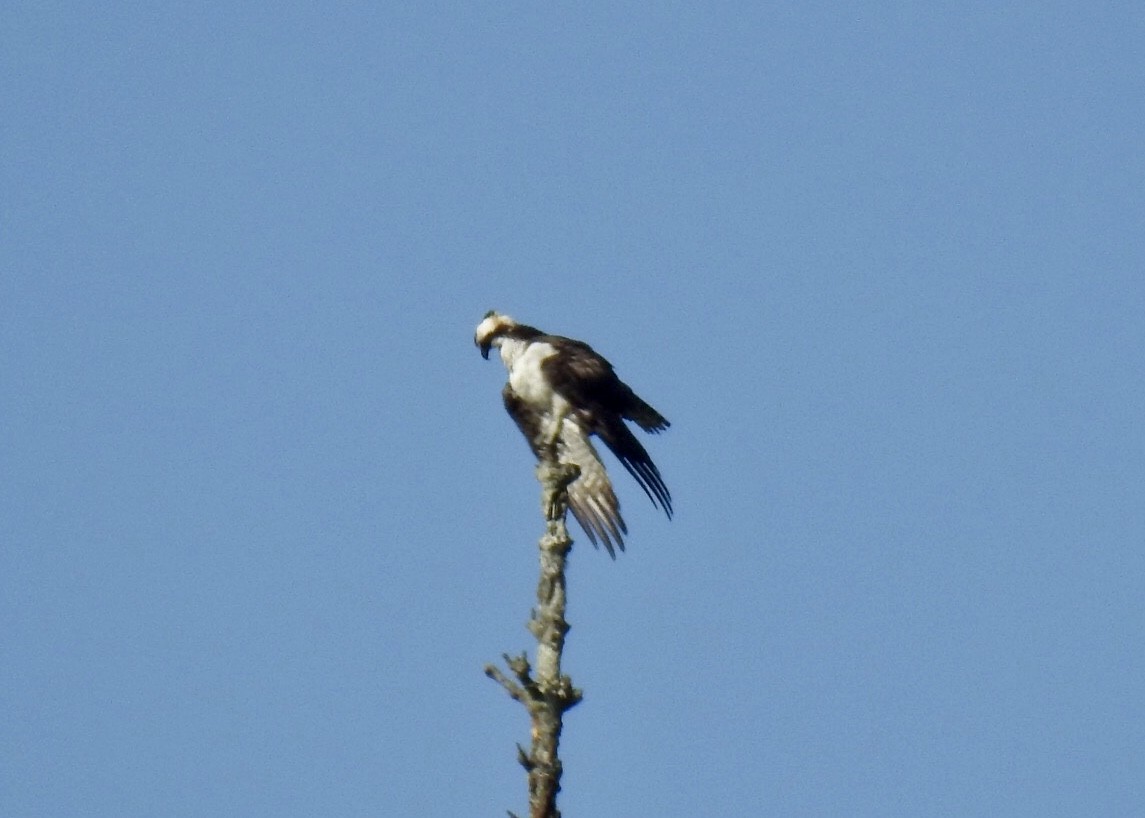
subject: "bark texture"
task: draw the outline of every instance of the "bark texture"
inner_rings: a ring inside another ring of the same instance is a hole
[[[569,625],[565,618],[566,602],[565,568],[572,541],[565,523],[568,501],[568,486],[578,475],[576,468],[557,464],[548,457],[538,465],[537,475],[542,487],[542,508],[546,522],[546,532],[539,542],[540,566],[536,608],[532,612],[528,628],[537,640],[534,668],[525,654],[514,657],[503,655],[509,674],[492,664],[485,668],[486,674],[498,682],[512,698],[525,706],[531,720],[531,745],[528,752],[518,743],[518,760],[528,774],[529,818],[560,818],[557,801],[563,771],[558,752],[564,713],[582,700],[581,691],[573,687],[570,677],[561,672],[563,648]]]

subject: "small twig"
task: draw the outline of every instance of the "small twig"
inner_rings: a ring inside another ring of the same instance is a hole
[[[497,667],[490,664],[485,667],[485,674],[499,683],[514,700],[525,703],[526,698],[525,691],[511,680]]]

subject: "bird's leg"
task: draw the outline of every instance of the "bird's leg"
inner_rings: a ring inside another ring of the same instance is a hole
[[[563,519],[568,507],[568,486],[580,476],[580,467],[573,463],[555,463],[544,459],[537,467],[537,477],[542,486],[542,511],[547,522],[556,522]]]
[[[554,409],[554,416],[547,434],[541,444],[544,459],[555,465],[560,462],[559,453],[559,445],[564,421],[567,413],[562,406]]]
[[[543,491],[543,512],[547,520],[554,521],[561,519],[565,513],[568,499],[567,488],[580,474],[580,468],[574,463],[561,463],[559,451],[562,427],[568,410],[562,407],[556,410],[551,430],[540,443],[542,457],[538,467],[538,479],[547,487],[552,485],[552,490]]]

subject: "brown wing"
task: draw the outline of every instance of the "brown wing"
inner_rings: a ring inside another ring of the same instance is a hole
[[[565,418],[557,448],[559,462],[576,464],[580,470],[580,476],[568,487],[568,507],[594,546],[601,542],[611,557],[615,558],[615,549],[624,550],[623,536],[628,531],[619,510],[619,503],[605,468],[587,435],[573,418]],[[506,409],[526,439],[535,457],[541,459],[540,444],[543,433],[542,417],[513,392],[507,383],[502,392]]]
[[[656,432],[668,428],[669,422],[640,398],[617,377],[611,364],[583,342],[556,336],[545,336],[545,340],[557,347],[560,353],[545,360],[542,366],[554,389],[567,399],[577,410],[577,417],[582,427],[602,440],[646,493],[654,504],[662,508],[668,517],[672,517],[672,505],[670,493],[660,473],[644,447],[621,419],[631,419],[647,431]]]
[[[656,433],[670,427],[669,421],[634,393],[631,388],[620,380],[610,362],[584,342],[558,336],[545,336],[541,339],[558,348],[559,354],[543,361],[542,368],[555,389],[575,406],[588,407],[619,415],[638,424],[644,431]]]

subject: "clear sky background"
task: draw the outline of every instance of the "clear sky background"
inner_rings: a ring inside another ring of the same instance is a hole
[[[647,443],[674,494],[678,517],[669,523],[614,464],[631,538],[617,562],[580,539],[571,555],[568,670],[586,698],[565,723],[566,816],[836,815],[1140,815],[1145,807],[1145,380],[1145,8],[1138,2],[574,4],[528,3],[14,3],[0,10],[0,479],[0,814],[7,816],[456,816],[524,811],[526,793],[513,742],[529,740],[526,713],[481,672],[503,652],[526,649],[541,521],[530,453],[499,403],[504,368],[477,355],[471,332],[488,308],[593,344],[674,426]]]

